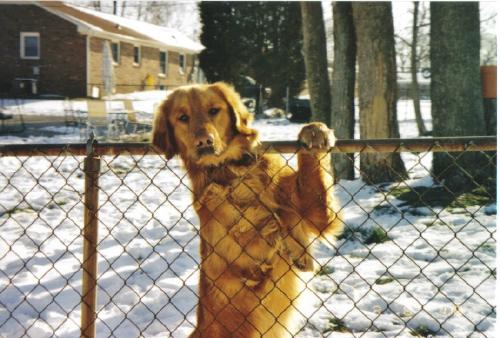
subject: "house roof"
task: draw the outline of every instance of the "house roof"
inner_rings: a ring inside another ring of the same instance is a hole
[[[173,50],[181,52],[194,53],[199,53],[204,47],[199,43],[191,39],[179,31],[141,21],[125,18],[88,9],[65,3],[61,1],[38,1],[34,4],[60,17],[77,25],[79,32],[86,35],[97,36],[109,39],[113,39]]]

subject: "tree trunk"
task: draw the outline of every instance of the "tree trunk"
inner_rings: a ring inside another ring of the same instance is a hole
[[[327,60],[326,41],[321,2],[317,1],[311,2],[301,2],[302,26],[304,46],[304,55],[306,70],[308,87],[311,101],[312,115],[312,120],[322,122],[329,125],[331,121],[330,92],[328,73]]]
[[[338,139],[354,139],[354,123],[355,125],[354,110],[355,70],[356,60],[356,40],[353,21],[351,2],[335,2],[332,4],[333,16],[334,52],[333,74],[331,90],[332,110],[331,126],[332,126]],[[354,179],[354,158],[353,154],[333,154],[333,160],[335,179]]]
[[[396,106],[397,100],[396,66],[393,21],[391,7],[391,3],[385,2],[368,3],[354,2],[352,6],[356,35],[359,71],[358,75],[360,134],[362,139],[375,138],[400,138],[399,133]],[[367,183],[372,184],[403,179],[407,177],[404,165],[399,153],[362,154],[360,159],[361,165],[361,175]]]
[[[137,14],[136,18],[137,20],[141,20],[142,18],[142,2],[138,2],[137,5]]]
[[[431,88],[433,131],[433,136],[469,136],[486,134],[486,126],[483,111],[480,72],[480,37],[479,4],[471,2],[431,2]],[[456,191],[469,187],[473,181],[481,181],[485,172],[489,169],[484,155],[480,153],[451,154],[443,153],[434,153],[433,160],[433,173],[436,179]]]
[[[121,9],[120,16],[123,17],[124,17],[126,9],[127,6],[126,1],[122,1],[121,5]]]
[[[101,11],[101,2],[99,1],[92,1],[92,4],[94,8],[94,10],[99,11]]]
[[[418,36],[418,32],[419,2],[414,0],[413,20],[412,31],[411,54],[411,74],[412,78],[411,87],[411,93],[418,130],[420,136],[426,135],[427,131],[422,117],[420,103],[420,93],[418,80],[417,76],[418,72],[417,56]]]

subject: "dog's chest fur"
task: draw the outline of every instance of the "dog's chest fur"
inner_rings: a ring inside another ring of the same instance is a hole
[[[248,165],[237,165],[231,164],[210,170],[207,174],[209,182],[198,198],[195,207],[207,228],[201,230],[202,234],[207,233],[206,239],[214,244],[218,243],[223,237],[228,236],[246,250],[254,258],[260,261],[266,260],[278,250],[278,242],[281,235],[282,226],[279,217],[279,205],[276,201],[276,190],[278,186],[273,182],[274,176],[268,171],[268,162],[264,160],[257,160]],[[264,247],[268,249],[266,255],[261,255],[267,250],[258,250]],[[256,249],[254,254],[251,249],[254,244]]]

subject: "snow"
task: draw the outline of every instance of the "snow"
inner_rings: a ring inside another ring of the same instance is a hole
[[[143,21],[135,20],[92,10],[87,8],[66,4],[69,6],[81,11],[130,29],[147,36],[165,45],[187,51],[190,51],[198,53],[205,48],[201,44],[191,39],[177,30],[156,25],[151,24]]]
[[[61,100],[48,100],[32,99],[18,100],[5,98],[1,101],[2,107],[6,113],[13,114],[22,114],[26,116],[41,116],[64,117],[66,114],[80,111],[86,114],[87,110],[87,104],[85,99]],[[133,100],[134,109],[148,113],[152,116],[155,107],[168,96],[171,91],[165,90],[154,90],[152,91],[143,91],[124,94],[116,94],[103,97],[103,100],[107,100],[109,110],[118,110],[123,108],[123,100]]]
[[[496,204],[457,210],[439,207],[410,209],[394,196],[384,194],[391,186],[380,188],[365,185],[360,178],[352,181],[341,180],[335,189],[349,234],[332,246],[320,246],[315,257],[326,269],[308,282],[308,303],[301,311],[305,316],[300,337],[352,337],[411,336],[415,331],[441,337],[494,336],[496,314],[494,308],[496,243]],[[158,156],[104,156],[100,184],[97,336],[143,337],[186,337],[195,325],[199,258],[198,219],[192,207],[188,179],[177,158],[167,162]],[[0,158],[0,308],[0,335],[7,337],[51,337],[56,330],[58,338],[79,336],[81,278],[83,190],[82,157],[4,157]],[[432,155],[404,153],[403,158],[408,168],[412,167],[409,180],[393,186],[430,187],[434,185],[428,171],[431,166]],[[66,127],[45,127],[50,137],[0,136],[0,143],[55,143],[80,142],[79,129]],[[292,123],[284,119],[255,120],[255,125],[264,140],[294,140],[303,125]],[[400,127],[402,137],[415,137],[417,133],[410,101],[401,101]],[[22,107],[22,111],[32,110],[63,114],[62,103],[29,101]],[[115,99],[142,98],[148,112],[166,92],[114,96]],[[382,243],[366,245],[363,240],[375,227],[386,230],[390,239]],[[423,103],[424,118],[429,119],[429,104]],[[343,326],[343,333],[336,331],[340,322]]]

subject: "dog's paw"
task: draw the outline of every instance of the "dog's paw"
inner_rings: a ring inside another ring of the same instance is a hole
[[[262,263],[259,265],[254,265],[256,266],[246,268],[241,271],[242,280],[245,285],[250,288],[257,288],[263,284],[269,277],[271,273],[273,267],[271,263]]]
[[[334,135],[333,130],[329,129],[324,123],[315,122],[307,125],[303,127],[299,134],[298,140],[305,148],[310,150],[314,149],[319,150],[327,150],[335,145],[336,140]]]
[[[311,272],[315,271],[319,268],[318,267],[313,257],[306,253],[307,254],[303,254],[300,258],[293,259],[293,265],[303,272]]]

